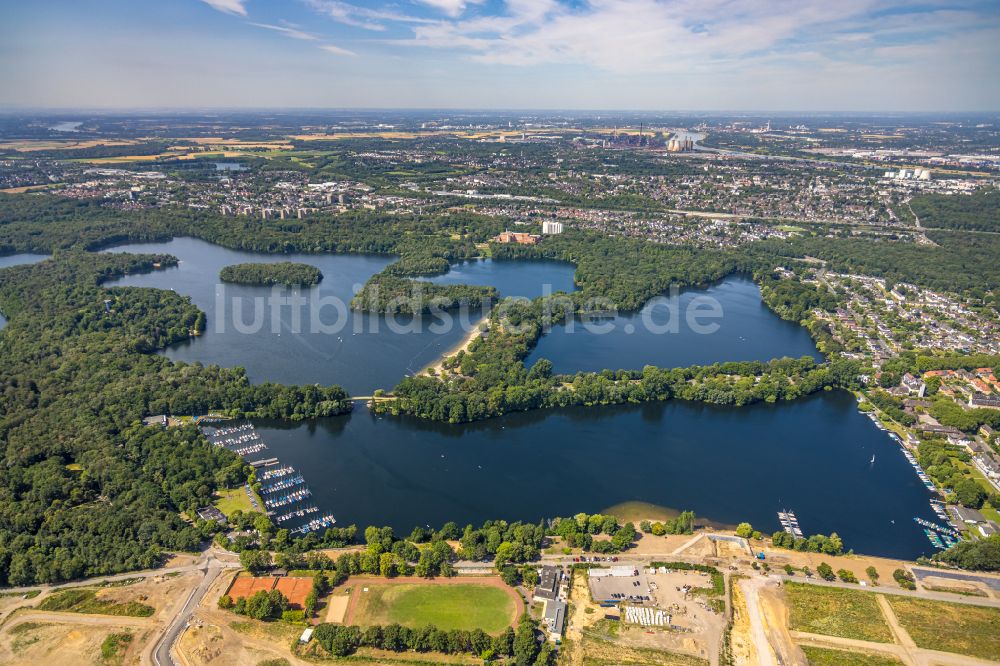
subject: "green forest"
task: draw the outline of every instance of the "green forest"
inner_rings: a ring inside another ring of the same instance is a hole
[[[362,299],[384,288],[366,308],[390,308],[392,299],[413,289],[415,277],[444,272],[456,261],[484,255],[484,244],[503,228],[505,222],[451,209],[404,216],[365,211],[284,221],[220,217],[204,210],[178,209],[123,211],[102,207],[98,202],[41,195],[0,197],[0,253],[35,252],[52,254],[50,261],[0,270],[0,310],[11,320],[0,336],[0,452],[5,472],[0,478],[0,584],[27,585],[154,566],[166,550],[190,550],[214,535],[214,525],[184,522],[178,515],[208,502],[216,489],[244,483],[250,472],[236,455],[209,447],[194,427],[159,430],[136,426],[142,417],[155,414],[200,415],[213,411],[240,417],[299,419],[343,414],[352,408],[347,393],[339,387],[251,384],[243,370],[171,362],[154,352],[202,331],[206,317],[187,298],[168,291],[100,286],[116,276],[176,265],[174,257],[93,253],[112,244],[193,236],[234,249],[273,253],[372,253],[399,257],[366,285]],[[844,360],[780,359],[765,363],[724,363],[688,368],[648,368],[558,375],[544,359],[527,369],[523,361],[545,327],[603,304],[628,312],[672,285],[704,285],[736,271],[753,273],[763,286],[765,302],[786,319],[801,320],[812,308],[836,305],[835,296],[767,277],[773,268],[808,256],[826,260],[832,269],[866,273],[974,295],[1000,286],[1000,237],[949,230],[930,231],[933,247],[862,238],[801,236],[788,241],[763,241],[735,251],[678,247],[569,230],[533,246],[490,245],[494,259],[544,258],[574,263],[577,292],[528,303],[502,303],[494,309],[488,333],[448,364],[448,377],[406,377],[395,390],[395,399],[377,403],[375,410],[459,423],[514,411],[568,405],[599,405],[675,398],[727,405],[794,399],[822,389],[856,387],[859,363]],[[459,285],[426,291],[446,306],[465,300],[497,300],[495,289]],[[822,343],[823,330],[810,331]]]
[[[124,288],[104,290],[99,283],[115,276],[175,264],[173,257],[106,254],[65,251],[42,263],[0,271],[0,309],[11,319],[0,335],[0,434],[4,471],[0,478],[0,584],[19,585],[54,582],[157,565],[164,550],[194,550],[215,530],[207,524],[187,524],[178,516],[210,501],[214,489],[244,483],[249,470],[235,454],[208,446],[195,427],[160,430],[135,425],[149,414],[200,415],[212,410],[235,415],[293,419],[340,414],[351,408],[346,392],[337,387],[289,387],[270,384],[251,385],[242,370],[175,363],[149,352],[188,337],[204,317],[187,299],[170,291]]]
[[[277,263],[244,263],[224,267],[220,272],[220,280],[229,283],[249,285],[259,285],[312,286],[318,284],[324,277],[319,269],[307,264],[292,262],[279,262]]]
[[[970,195],[941,195],[929,194],[916,196],[910,202],[910,206],[923,227],[1000,232],[1000,189],[982,189]]]

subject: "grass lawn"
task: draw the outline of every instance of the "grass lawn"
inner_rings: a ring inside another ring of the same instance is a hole
[[[97,598],[95,589],[71,589],[55,593],[42,601],[38,606],[39,610],[122,616],[151,617],[156,609],[148,605],[133,601],[121,603]]]
[[[900,623],[919,647],[994,660],[1000,653],[1000,609],[890,595],[887,598]]]
[[[461,629],[468,630],[479,628],[491,634],[498,634],[513,623],[515,612],[514,602],[503,589],[482,585],[390,584],[386,585],[368,585],[368,592],[363,592],[361,587],[354,587],[352,594],[360,595],[354,622],[361,626],[378,624],[383,625],[395,623],[417,629],[430,623],[441,630]]]
[[[792,630],[869,641],[889,643],[893,642],[892,634],[881,612],[874,593],[796,583],[785,583],[790,608],[789,625]]]
[[[220,497],[214,504],[220,511],[228,517],[236,510],[240,510],[244,512],[255,511],[248,497],[244,486],[234,489],[220,489],[216,494]]]
[[[803,650],[810,666],[899,666],[903,663],[894,656],[869,653],[853,652],[815,647],[803,646]]]

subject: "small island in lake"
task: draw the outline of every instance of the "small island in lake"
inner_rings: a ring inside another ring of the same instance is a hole
[[[310,286],[318,284],[323,278],[321,271],[316,267],[306,264],[291,262],[280,262],[278,263],[246,263],[227,266],[220,271],[220,278],[223,282],[250,285],[283,285],[292,286],[305,285]]]

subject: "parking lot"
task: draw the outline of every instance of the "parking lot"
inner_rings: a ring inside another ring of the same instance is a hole
[[[655,590],[651,590],[647,575],[641,569],[637,576],[612,576],[590,577],[588,582],[593,600],[599,603],[609,602],[618,603],[625,602],[631,605],[656,606]]]

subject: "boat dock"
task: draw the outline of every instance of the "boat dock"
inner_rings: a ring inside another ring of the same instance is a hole
[[[265,472],[257,476],[260,481],[266,481],[280,478],[295,473],[295,469],[291,466],[287,466],[276,469],[263,471]]]
[[[792,511],[785,510],[777,513],[779,521],[785,531],[797,538],[804,538],[804,534],[800,528],[795,513]]]
[[[961,533],[950,527],[945,527],[935,523],[916,517],[913,520],[925,528],[929,528],[945,535],[953,537],[961,541]]]
[[[283,465],[277,457],[246,461],[258,471],[257,478],[262,483],[259,494],[264,506],[259,506],[254,492],[247,485],[247,494],[255,510],[265,512],[275,524],[281,525],[310,517],[321,510],[309,501],[312,495],[303,475],[290,465]],[[230,450],[245,459],[267,449],[267,445],[251,423],[236,426],[218,427],[205,426],[200,429],[212,445]],[[331,513],[312,518],[301,524],[288,529],[292,534],[303,534],[333,526],[337,522]]]
[[[295,486],[304,484],[306,479],[300,474],[295,474],[295,475],[281,480],[275,483],[261,487],[261,494],[263,495],[270,494],[286,490]]]
[[[333,526],[336,522],[334,518],[330,513],[319,518],[311,520],[311,521],[297,528],[290,530],[291,534],[304,534],[308,532],[317,530]]]

